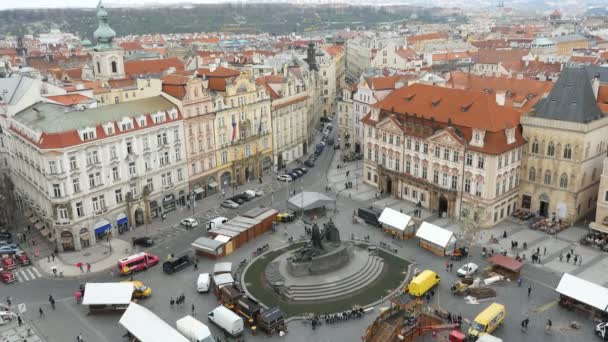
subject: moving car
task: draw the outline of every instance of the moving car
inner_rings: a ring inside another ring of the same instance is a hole
[[[133,239],[133,243],[134,245],[138,245],[144,247],[149,247],[153,246],[154,242],[152,238],[148,237],[141,237]]]
[[[198,226],[199,224],[197,220],[193,218],[185,218],[179,223],[182,225],[186,227],[191,228]]]
[[[265,194],[263,190],[259,189],[257,190],[255,190],[255,195],[259,197],[264,196],[264,194]]]
[[[221,207],[228,208],[238,208],[239,204],[238,204],[231,200],[226,200],[221,203]]]
[[[0,259],[0,263],[3,269],[10,270],[12,270],[17,268],[17,265],[11,256],[5,256]]]
[[[8,245],[4,245],[0,246],[0,255],[5,254],[15,254],[20,251],[21,251],[21,249],[18,245],[12,244],[6,244]]]
[[[8,284],[16,281],[16,278],[14,274],[10,271],[0,268],[0,281],[1,281],[6,284]]]
[[[492,303],[485,309],[481,313],[477,315],[475,319],[471,324],[468,333],[470,339],[475,340],[481,336],[486,334],[490,334],[498,328],[503,322],[506,316],[506,310],[504,305],[497,303]]]
[[[290,222],[294,221],[296,216],[294,212],[291,212],[286,211],[282,212],[277,215],[277,221],[280,222]]]
[[[136,280],[132,280],[134,281],[125,281],[132,283],[134,287],[133,297],[136,298],[141,299],[150,297],[152,292],[151,288],[147,287],[142,281]]]
[[[16,256],[17,262],[22,266],[30,265],[31,263],[31,261],[28,255],[23,251],[20,251],[15,254]]]
[[[117,267],[121,275],[127,275],[137,271],[144,270],[155,265],[159,262],[159,258],[156,256],[145,252],[141,252],[122,259],[118,260]]]
[[[284,174],[277,177],[277,180],[285,182],[291,182],[293,180],[291,176],[287,174]]]
[[[164,272],[168,274],[171,274],[181,270],[193,264],[192,260],[188,254],[186,254],[173,260],[169,260],[163,263],[162,267]]]
[[[358,208],[357,215],[359,217],[365,221],[366,223],[374,226],[378,227],[382,226],[378,220],[380,216],[380,213],[370,208]]]
[[[421,297],[432,288],[438,284],[440,280],[440,278],[436,272],[429,270],[424,270],[417,276],[413,278],[407,286],[407,289],[410,295],[417,297]]]
[[[310,159],[309,159],[305,161],[304,164],[305,165],[309,167],[314,167],[315,165],[315,164],[314,160]]]
[[[477,272],[478,268],[478,266],[474,263],[467,263],[459,268],[457,271],[457,275],[461,277],[470,276]]]

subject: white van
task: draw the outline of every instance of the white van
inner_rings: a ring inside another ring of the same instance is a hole
[[[200,292],[208,292],[210,287],[210,282],[211,278],[209,273],[202,273],[198,275],[197,284],[197,291]]]
[[[208,313],[208,319],[230,335],[234,337],[238,336],[243,333],[244,327],[244,323],[242,318],[232,311],[224,306],[220,305],[212,311]]]
[[[190,341],[193,342],[215,342],[215,341],[209,329],[206,325],[189,315],[188,315],[176,321],[176,329]]]
[[[216,228],[222,224],[226,223],[229,220],[225,217],[220,217],[217,217],[209,221],[205,224],[206,230],[209,231]]]

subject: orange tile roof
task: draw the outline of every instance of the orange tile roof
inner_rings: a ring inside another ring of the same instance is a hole
[[[413,43],[430,40],[448,39],[448,35],[444,33],[428,33],[430,34],[425,34],[408,36],[406,39],[408,43]]]
[[[597,56],[571,56],[569,61],[571,62],[587,64],[595,64],[599,62],[599,57]]]
[[[432,54],[432,60],[435,61],[448,61],[471,58],[470,54],[466,52],[450,52],[446,53]]]
[[[140,42],[136,41],[131,41],[133,42],[123,42],[120,44],[119,44],[124,50],[128,51],[132,51],[143,50],[143,47]]]
[[[88,97],[78,93],[74,93],[72,94],[57,95],[51,96],[46,96],[46,98],[50,100],[67,106],[84,103],[88,103],[94,101],[94,100]]]
[[[399,55],[401,58],[409,60],[414,59],[419,59],[419,56],[413,49],[409,48],[400,48],[395,51],[397,55]]]
[[[522,58],[527,55],[529,51],[526,49],[520,49],[498,50],[489,50],[485,49],[472,53],[473,58],[477,63],[486,64],[497,64],[501,63],[504,64],[509,63],[520,62]]]
[[[324,46],[325,51],[333,57],[335,57],[344,53],[344,47],[340,45],[333,45],[325,47]]]
[[[121,79],[109,80],[108,83],[111,88],[121,88],[130,87],[136,85],[136,81],[132,79]]]
[[[126,74],[132,76],[142,75],[149,74],[161,74],[165,71],[172,67],[176,69],[176,71],[184,71],[184,64],[176,57],[172,57],[167,59],[145,60],[141,60],[125,61],[124,66]]]
[[[278,75],[265,75],[267,76],[263,76],[259,77],[255,80],[257,84],[262,86],[266,89],[273,99],[276,99],[282,97],[269,85],[272,83],[274,84],[279,83],[283,83],[287,80],[283,77]]]
[[[218,67],[213,70],[213,71],[209,68],[199,68],[196,73],[200,76],[205,76],[210,78],[213,77],[235,77],[240,75],[240,71],[223,67]]]
[[[366,78],[366,81],[372,90],[386,90],[395,89],[395,84],[399,81],[403,81],[404,85],[407,85],[408,81],[414,79],[416,75],[392,75],[394,76],[378,77],[370,77]]]

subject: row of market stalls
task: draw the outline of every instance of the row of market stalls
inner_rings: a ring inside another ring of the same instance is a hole
[[[176,342],[187,342],[191,341],[181,334],[174,328],[148,309],[136,303],[131,302],[119,321],[119,324],[123,326],[137,341],[146,342],[163,342],[167,341]]]
[[[263,207],[258,207],[250,210],[245,213],[217,226],[209,231],[207,236],[196,239],[191,245],[197,254],[203,256],[213,259],[217,259],[230,254],[236,249],[271,229],[278,213],[278,211],[274,209]]]
[[[567,273],[564,273],[555,291],[560,294],[560,305],[573,310],[580,311],[595,317],[604,318],[608,317],[608,289],[604,287],[594,283]]]

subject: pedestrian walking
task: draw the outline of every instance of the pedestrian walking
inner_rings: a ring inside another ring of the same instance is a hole
[[[547,248],[545,247],[543,247],[543,255],[546,255],[547,253]]]
[[[91,264],[89,263],[86,264],[87,273],[90,273],[91,269]]]
[[[518,286],[521,287],[523,282],[523,278],[521,276],[518,280]]]
[[[49,295],[49,301],[51,305],[53,310],[55,309],[55,301],[52,295]]]
[[[570,259],[571,258],[571,254],[569,253],[567,253],[566,258],[568,264]]]
[[[76,266],[80,269],[81,272],[85,272],[83,270],[83,264],[82,262],[78,262]]]
[[[503,232],[503,238],[507,239],[505,238],[507,238],[507,233],[505,229]]]
[[[84,342],[84,340],[82,336],[82,334],[79,334],[77,337],[76,341],[79,342]]]
[[[6,301],[8,307],[10,308],[12,303],[12,299],[11,298],[7,296]]]
[[[547,334],[551,334],[552,322],[550,319],[547,319],[547,320],[545,328],[545,333]]]
[[[19,327],[21,327],[23,322],[21,317],[19,314],[17,317]]]
[[[446,270],[447,271],[449,271],[449,261],[446,260],[445,264]]]
[[[453,263],[450,263],[450,272],[454,271],[453,270]]]
[[[55,260],[55,253],[52,253],[51,256],[53,263]]]
[[[576,265],[578,261],[578,255],[575,255],[573,261],[574,261],[574,265]]]
[[[45,316],[44,313],[43,309],[40,307],[39,308],[39,314],[40,318],[43,318]]]
[[[531,284],[528,288],[527,292],[528,296],[529,297],[530,297],[532,290]]]
[[[562,262],[563,258],[563,253],[560,253],[559,257],[559,261]]]
[[[192,311],[191,315],[194,316],[195,314],[195,307],[193,303],[191,306],[191,313]]]
[[[193,265],[194,269],[194,270],[198,270],[198,263],[195,261]]]
[[[582,256],[579,256],[579,266],[582,266]]]

